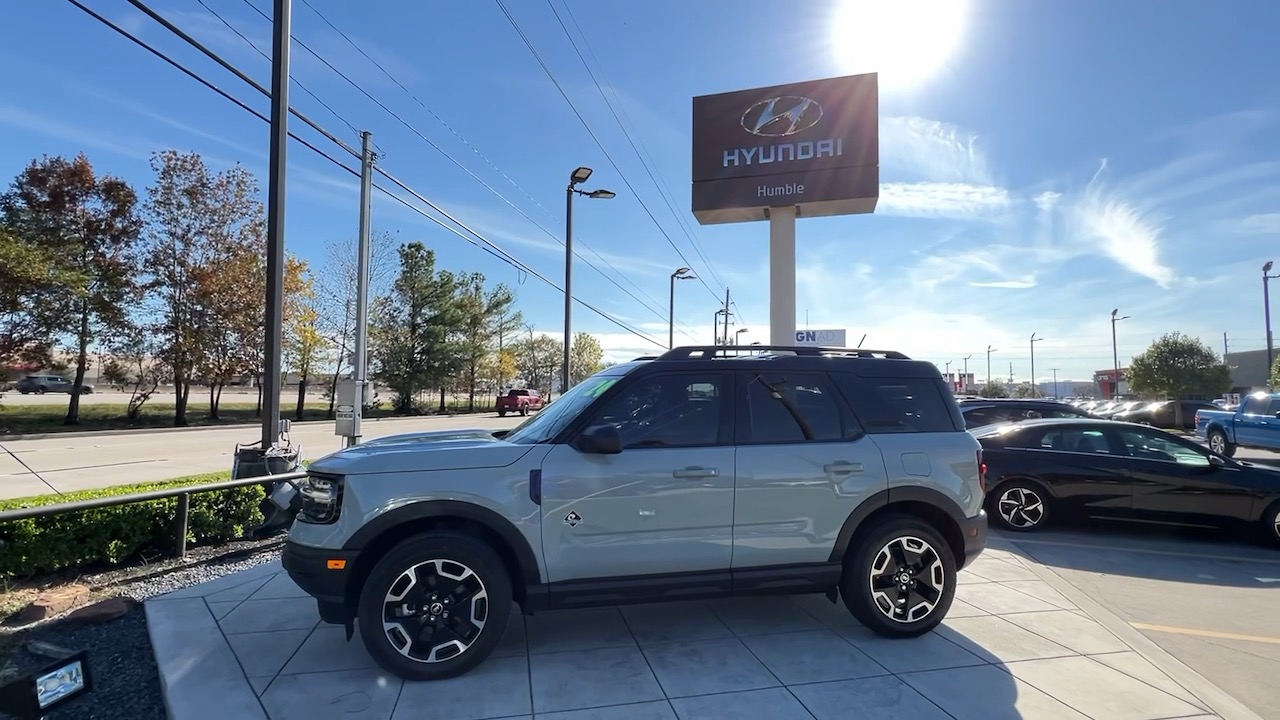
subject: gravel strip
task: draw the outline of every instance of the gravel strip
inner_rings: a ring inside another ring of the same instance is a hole
[[[0,643],[15,648],[7,662],[0,662],[0,672],[6,664],[20,672],[31,672],[54,662],[29,652],[25,645],[34,639],[73,651],[88,650],[94,688],[90,694],[53,713],[52,720],[166,720],[167,716],[143,606],[139,606],[122,617],[102,624],[70,624],[56,619],[20,628],[0,628]],[[95,597],[126,596],[141,601],[278,559],[282,538],[259,541],[242,541],[220,546],[193,549],[185,560],[173,560],[82,576],[76,581],[95,589]],[[0,661],[5,656],[0,647]]]

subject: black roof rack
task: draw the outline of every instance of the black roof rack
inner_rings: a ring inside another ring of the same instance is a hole
[[[832,356],[910,360],[908,356],[898,351],[857,348],[824,347],[816,346],[748,345],[732,346],[714,345],[716,346],[685,346],[673,348],[655,359],[662,361],[697,359],[731,358],[747,356],[775,356],[788,355],[813,357]]]
[[[632,362],[646,361],[655,360],[660,356],[652,355],[647,355],[645,356],[641,356],[633,359]]]

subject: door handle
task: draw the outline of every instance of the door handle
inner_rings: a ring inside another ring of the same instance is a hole
[[[718,469],[714,468],[689,467],[682,469],[673,471],[673,477],[679,479],[694,479],[716,477],[719,475]]]
[[[862,463],[850,463],[842,461],[830,464],[824,465],[824,472],[836,475],[847,475],[860,472],[864,469]]]

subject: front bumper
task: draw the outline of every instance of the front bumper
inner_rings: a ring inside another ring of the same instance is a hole
[[[289,576],[302,590],[316,599],[322,619],[328,623],[343,624],[351,619],[347,601],[347,588],[358,551],[346,550],[334,550],[301,545],[289,539],[285,544],[282,554],[282,564]]]
[[[964,555],[960,567],[967,566],[982,553],[985,548],[988,531],[988,521],[986,511],[981,509],[978,514],[965,520],[960,523],[960,528],[964,544]]]

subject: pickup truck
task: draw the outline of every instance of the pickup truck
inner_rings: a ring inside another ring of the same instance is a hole
[[[1236,411],[1198,409],[1195,416],[1195,435],[1206,440],[1211,451],[1230,458],[1239,447],[1280,450],[1280,393],[1256,393],[1246,397]]]
[[[496,398],[496,407],[499,417],[504,417],[509,413],[518,413],[526,416],[530,411],[539,410],[543,407],[544,401],[541,395],[534,389],[511,389]]]

